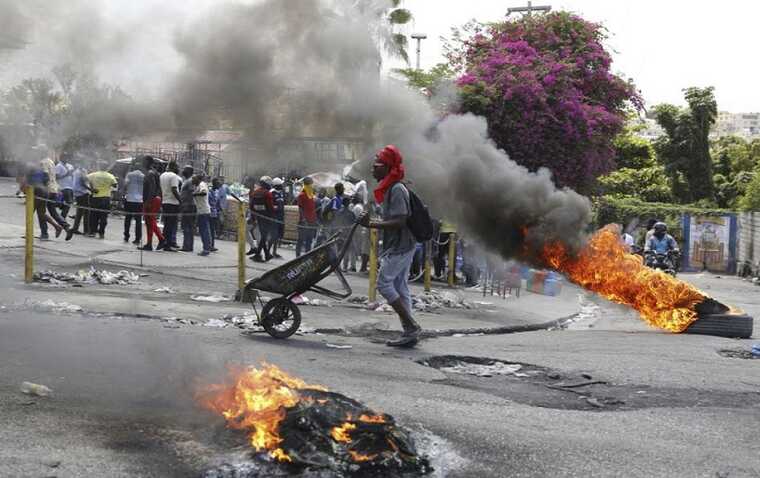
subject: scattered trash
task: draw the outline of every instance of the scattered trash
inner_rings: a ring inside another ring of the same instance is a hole
[[[162,288],[154,289],[153,292],[162,293],[167,293],[171,294],[175,293],[175,291],[169,287],[160,287]]]
[[[47,300],[40,302],[33,302],[30,304],[35,310],[50,311],[62,313],[72,313],[81,312],[84,310],[81,306],[73,304],[66,302],[55,302],[51,300]]]
[[[47,461],[43,461],[43,464],[48,467],[53,468],[58,468],[61,464],[62,462],[59,460],[45,460]]]
[[[221,295],[212,295],[208,296],[198,295],[191,296],[191,300],[195,301],[216,303],[230,301],[233,299],[229,296],[225,296],[220,294]]]
[[[20,391],[25,394],[42,397],[46,397],[51,395],[53,391],[48,387],[44,385],[37,384],[30,382],[24,382],[21,384]]]
[[[756,344],[754,344],[751,350],[751,353],[754,358],[760,358],[760,343]]]
[[[61,285],[69,283],[74,284],[95,284],[97,283],[105,285],[128,285],[137,283],[139,280],[139,275],[125,270],[121,270],[115,273],[107,270],[98,270],[92,267],[88,270],[80,270],[75,273],[60,272],[52,271],[42,271],[34,274],[33,279],[36,282],[53,284],[54,285]]]
[[[203,325],[204,327],[217,328],[226,328],[229,324],[226,322],[222,320],[218,319],[208,319]]]
[[[329,343],[325,343],[326,347],[336,349],[350,349],[354,348],[350,345],[336,344]]]
[[[431,312],[443,308],[468,309],[473,309],[477,308],[477,303],[472,303],[465,301],[463,297],[454,292],[446,291],[439,292],[435,290],[421,294],[412,296],[412,305],[414,310],[418,312]],[[392,308],[387,303],[374,302],[370,302],[366,296],[357,296],[347,299],[351,303],[364,305],[367,310],[371,310],[377,312],[392,312]],[[485,305],[493,305],[490,303],[484,302]]]
[[[497,361],[490,364],[481,364],[459,361],[450,366],[440,367],[439,370],[446,372],[464,374],[482,377],[490,377],[496,375],[513,375],[523,367],[519,364],[513,364]]]

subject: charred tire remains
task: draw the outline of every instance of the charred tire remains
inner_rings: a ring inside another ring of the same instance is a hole
[[[440,370],[446,378],[437,382],[446,385],[475,390],[529,406],[566,410],[605,411],[631,410],[656,407],[669,408],[708,407],[737,408],[760,408],[756,392],[737,392],[733,391],[667,387],[633,384],[618,384],[606,379],[579,372],[561,371],[535,365],[488,358],[445,355],[416,360],[420,364]]]
[[[707,315],[700,315],[698,319],[687,328],[683,333],[709,335],[731,338],[751,338],[753,331],[753,318],[745,314],[738,315],[730,314],[711,314]]]
[[[269,335],[275,338],[282,339],[290,337],[297,331],[300,326],[301,320],[301,313],[297,306],[289,300],[285,298],[277,298],[269,301],[264,305],[261,315],[261,324]]]

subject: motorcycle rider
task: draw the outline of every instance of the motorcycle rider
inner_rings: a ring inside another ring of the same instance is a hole
[[[664,222],[659,222],[654,225],[653,233],[647,242],[646,242],[644,251],[647,258],[647,263],[650,264],[654,259],[654,254],[667,254],[670,252],[677,256],[680,252],[677,244],[674,238],[667,233],[667,226]]]

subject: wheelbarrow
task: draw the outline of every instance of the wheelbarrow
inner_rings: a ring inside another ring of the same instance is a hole
[[[339,267],[350,244],[355,231],[359,224],[355,223],[345,238],[341,238],[341,233],[336,233],[324,243],[301,256],[246,282],[244,293],[250,298],[259,323],[271,337],[282,339],[288,338],[298,330],[301,322],[301,313],[293,298],[310,291],[338,300],[347,299],[353,292]],[[332,291],[316,284],[333,273],[337,275],[344,292]],[[261,299],[261,291],[280,295],[264,303]],[[256,305],[257,301],[261,307],[260,315]]]

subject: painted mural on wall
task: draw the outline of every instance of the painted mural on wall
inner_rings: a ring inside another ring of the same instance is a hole
[[[729,267],[729,255],[729,247],[731,236],[731,216],[692,216],[690,222],[689,239],[689,256],[692,267],[705,268],[712,271],[726,271]]]

